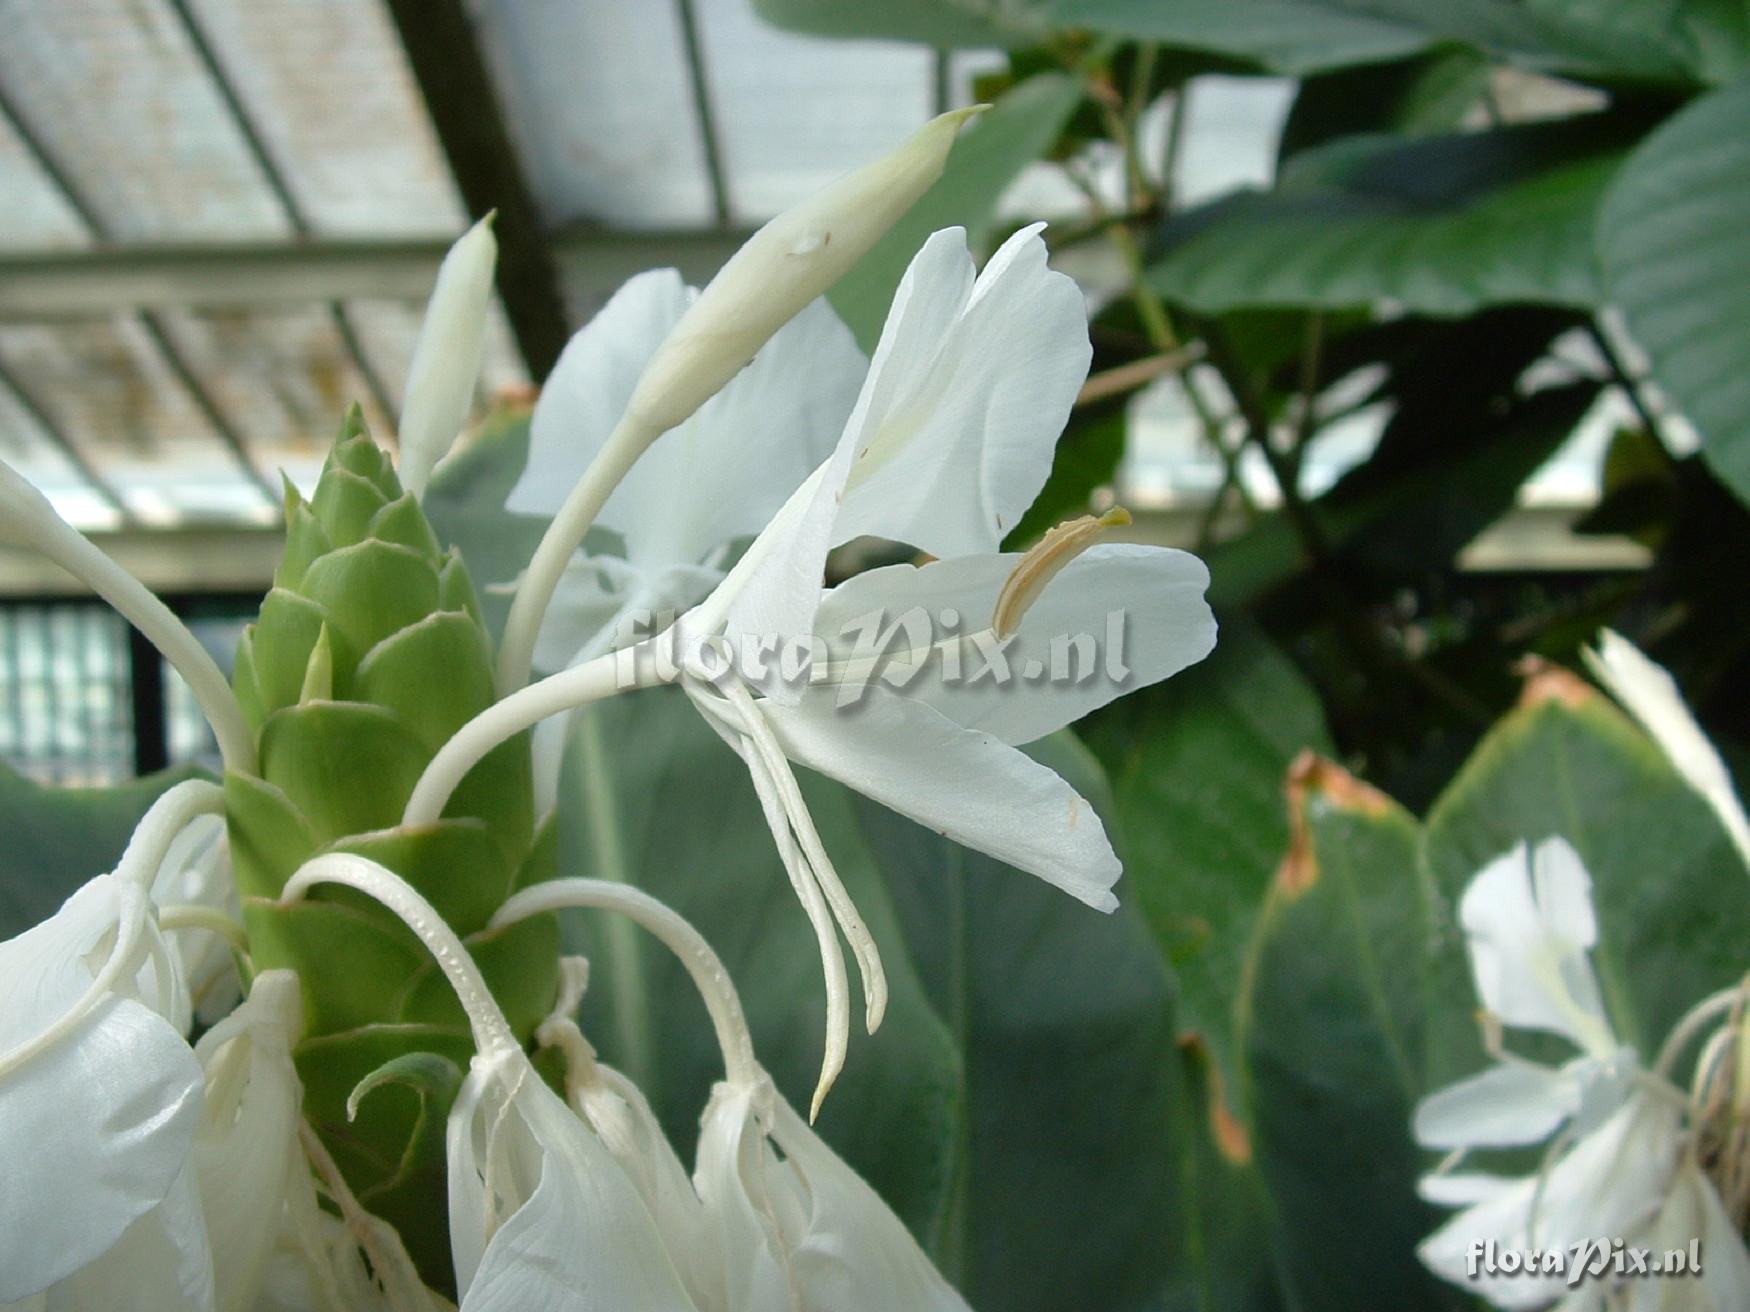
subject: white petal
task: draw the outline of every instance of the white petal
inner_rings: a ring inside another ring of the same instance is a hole
[[[1467,1207],[1490,1200],[1517,1186],[1521,1182],[1516,1178],[1477,1172],[1435,1172],[1421,1178],[1417,1184],[1417,1194],[1429,1202],[1446,1207]]]
[[[1693,717],[1670,673],[1621,636],[1607,629],[1601,633],[1598,650],[1583,652],[1591,670],[1616,698],[1642,723],[1686,782],[1707,801],[1726,828],[1740,856],[1750,864],[1750,824],[1726,766]]]
[[[696,565],[729,542],[756,535],[815,467],[830,454],[852,409],[866,364],[848,329],[824,300],[816,300],[775,334],[749,365],[689,419],[662,437],[637,461],[605,506],[598,522],[623,534],[628,559],[652,571],[671,565]]]
[[[1539,845],[1535,862],[1543,877],[1534,884],[1532,855],[1523,844],[1492,862],[1475,876],[1460,900],[1459,920],[1467,935],[1473,973],[1483,1006],[1507,1024],[1561,1033],[1594,1056],[1609,1057],[1616,1049],[1585,948],[1596,932],[1584,869],[1563,840],[1556,838]],[[1537,899],[1537,889],[1545,885],[1554,893],[1547,907]]]
[[[218,1312],[250,1312],[280,1228],[289,1167],[295,1158],[301,1090],[290,1051],[301,1032],[301,1008],[297,978],[291,971],[273,970],[258,975],[243,1006],[203,1037],[197,1051],[205,1067],[208,1098],[194,1147],[194,1160],[213,1247]]]
[[[835,708],[832,689],[811,689],[794,708],[768,701],[761,703],[786,754],[954,840],[1039,877],[1102,911],[1118,905],[1111,889],[1122,870],[1094,808],[1056,774],[990,734],[960,727],[931,707],[881,688],[870,688],[856,707]]]
[[[922,670],[910,664],[891,667],[906,696],[928,703],[959,725],[988,732],[1014,745],[1039,739],[1124,694],[1164,679],[1207,655],[1215,641],[1215,621],[1203,595],[1208,585],[1208,570],[1196,557],[1172,549],[1128,544],[1100,544],[1068,563],[1026,613],[1012,641],[1003,647],[1000,662],[963,641],[957,668],[949,669],[938,652]],[[937,640],[988,628],[998,593],[1022,557],[1017,553],[958,557],[917,567],[902,564],[864,572],[825,594],[816,628],[836,654],[855,658],[858,635],[871,647],[903,616],[919,615],[924,630]],[[903,629],[882,650],[903,646]],[[878,631],[866,626],[879,616]]]
[[[507,1107],[501,1091],[502,1075],[481,1063],[471,1072],[451,1114],[449,1141],[452,1242],[464,1312],[697,1312],[634,1185],[594,1135],[524,1063]],[[493,1183],[511,1193],[497,1202],[505,1217],[488,1238],[485,1233],[484,1184],[489,1154]]]
[[[767,1090],[772,1119],[769,1145],[752,1108],[750,1091],[720,1084],[714,1093],[702,1127],[697,1185],[728,1267],[728,1307],[803,1312],[965,1312],[967,1305],[939,1274],[908,1231],[876,1193],[820,1139],[782,1098]]]
[[[1541,1142],[1579,1108],[1581,1093],[1577,1080],[1561,1072],[1529,1063],[1509,1062],[1495,1065],[1477,1075],[1433,1093],[1421,1101],[1415,1110],[1414,1133],[1419,1144],[1440,1150],[1463,1147],[1523,1145]]]
[[[951,321],[938,313],[949,296],[964,286],[963,273],[963,234],[937,233],[918,255],[906,278],[925,293],[906,303],[897,298],[882,337],[889,352],[877,351],[867,387],[858,450],[834,541],[867,534],[903,541],[942,557],[994,550],[1044,485],[1060,434],[1091,361],[1084,299],[1073,280],[1048,269],[1038,224],[1014,234],[992,258]],[[916,313],[920,301],[932,313]]]
[[[111,994],[100,998],[69,1031],[0,1075],[0,1154],[7,1163],[7,1187],[0,1191],[0,1303],[45,1288],[107,1250],[129,1226],[162,1200],[184,1165],[198,1118],[201,1086],[199,1066],[174,1022],[186,1019],[186,998],[175,980],[148,966],[117,981],[145,1002]],[[144,922],[145,902],[104,875],[79,889],[54,917],[0,946],[0,1055],[44,1033],[85,998],[125,916],[149,939],[156,927]],[[166,1005],[177,1015],[169,1020],[149,1003]]]
[[[212,1312],[214,1301],[212,1260],[192,1167],[186,1167],[161,1203],[136,1220],[108,1251],[50,1290],[43,1306],[49,1312]]]
[[[619,421],[645,364],[694,298],[675,269],[642,272],[626,282],[591,321],[571,338],[543,387],[531,421],[528,463],[506,502],[513,513],[553,516]]]
[[[1556,1278],[1504,1274],[1471,1278],[1466,1270],[1473,1245],[1493,1241],[1502,1250],[1563,1247],[1601,1236],[1627,1236],[1651,1218],[1670,1184],[1679,1149],[1680,1114],[1658,1098],[1644,1094],[1626,1105],[1596,1130],[1580,1139],[1558,1160],[1543,1179],[1530,1175],[1452,1218],[1418,1247],[1419,1257],[1438,1275],[1507,1308],[1542,1306],[1565,1291]]]

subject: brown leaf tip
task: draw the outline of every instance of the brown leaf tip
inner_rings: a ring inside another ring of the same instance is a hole
[[[1521,709],[1530,709],[1552,702],[1575,710],[1600,696],[1593,687],[1574,672],[1535,655],[1525,655],[1514,665],[1513,672],[1524,681],[1518,703]]]
[[[1315,797],[1331,807],[1373,817],[1386,815],[1391,803],[1386,796],[1339,765],[1308,749],[1301,752],[1289,767],[1285,786],[1290,824],[1290,846],[1276,874],[1276,883],[1287,893],[1298,896],[1316,883],[1319,871],[1308,821],[1308,800]]]

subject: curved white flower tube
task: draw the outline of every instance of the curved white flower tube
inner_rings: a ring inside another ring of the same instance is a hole
[[[0,460],[0,538],[36,550],[80,579],[144,634],[185,679],[215,734],[227,769],[252,774],[257,768],[255,739],[227,679],[193,633],[151,592],[60,517],[37,489],[4,462]]]
[[[604,1312],[635,1308],[659,1312],[697,1312],[639,1191],[603,1143],[541,1080],[521,1048],[465,947],[424,898],[387,868],[360,856],[330,854],[311,859],[288,880],[281,899],[293,902],[318,885],[335,882],[368,894],[396,914],[425,943],[456,993],[472,1026],[477,1052],[450,1114],[447,1149],[452,1250],[463,1312],[519,1312],[523,1309],[561,1306]]]

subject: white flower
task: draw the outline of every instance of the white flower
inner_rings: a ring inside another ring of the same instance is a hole
[[[411,360],[399,429],[400,448],[399,477],[405,489],[421,496],[435,466],[447,453],[466,422],[483,355],[485,327],[492,297],[497,245],[491,230],[492,215],[486,216],[455,242],[442,261]]]
[[[1134,687],[1165,677],[1209,652],[1214,636],[1202,563],[1181,552],[1137,546],[1086,546],[1086,534],[1046,545],[1042,562],[997,550],[1043,484],[1090,357],[1082,297],[1072,281],[1049,270],[1036,226],[1012,236],[977,276],[959,229],[937,233],[925,244],[903,278],[859,398],[833,452],[798,488],[717,589],[676,627],[677,639],[690,647],[721,634],[732,653],[804,647],[828,652],[825,680],[801,685],[774,670],[748,679],[763,695],[754,700],[741,672],[683,680],[695,702],[747,763],[794,885],[815,928],[828,984],[828,1048],[815,1108],[842,1062],[848,1026],[843,966],[830,920],[846,934],[863,972],[867,1027],[877,1026],[886,999],[878,954],[816,835],[786,762],[799,760],[953,839],[1046,879],[1097,908],[1111,910],[1120,865],[1092,807],[1058,776],[1017,749]],[[849,630],[871,615],[881,627],[913,611],[931,626],[947,611],[966,622],[965,634],[908,648],[897,663],[913,677],[873,681],[845,648]],[[861,534],[879,536],[951,559],[873,571],[826,593],[821,585],[828,550]],[[1095,672],[1049,685],[1027,675],[1049,671],[1056,639],[1110,640],[1113,623],[1129,628],[1128,669],[1113,651]],[[1035,568],[1054,585],[1030,589],[998,630],[998,604],[1016,571]],[[1017,645],[1013,678],[980,677],[980,667],[1006,641]],[[856,684],[858,705],[844,708],[837,685]],[[963,656],[971,667],[964,680],[945,677]]]
[[[201,1110],[202,1069],[184,1039],[190,1004],[172,953],[160,933],[149,898],[138,880],[106,873],[81,886],[53,917],[0,946],[0,1146],[6,1161],[7,1185],[0,1193],[0,1304],[22,1298],[65,1280],[125,1240],[129,1251],[148,1246],[149,1213],[199,1211],[188,1161]]]
[[[605,650],[622,615],[630,611],[680,610],[699,601],[722,576],[721,558],[733,541],[754,536],[826,454],[854,404],[866,363],[845,326],[824,301],[814,301],[771,337],[749,366],[639,459],[607,500],[595,524],[620,536],[624,555],[574,555],[541,628],[534,659],[543,670],[560,669]],[[639,376],[697,296],[673,270],[657,270],[630,279],[568,344],[543,389],[531,420],[528,462],[506,503],[511,512],[552,517],[605,444],[624,413]]]
[[[1664,1078],[1675,1052],[1706,1022],[1739,1000],[1735,989],[1705,1000],[1677,1027],[1652,1071],[1643,1070],[1633,1050],[1617,1042],[1587,953],[1598,940],[1588,875],[1565,840],[1551,837],[1530,850],[1523,843],[1483,869],[1465,891],[1458,908],[1496,1066],[1424,1098],[1415,1111],[1414,1134],[1423,1146],[1454,1151],[1418,1188],[1432,1202],[1462,1209],[1419,1245],[1418,1254],[1432,1271],[1504,1308],[1544,1307],[1561,1298],[1563,1312],[1625,1306],[1719,1312],[1750,1305],[1750,1261],[1711,1183],[1696,1168],[1687,1099]],[[1624,1283],[1607,1271],[1576,1290],[1570,1270],[1489,1270],[1477,1260],[1485,1245],[1518,1255],[1535,1249],[1572,1262],[1585,1245],[1605,1238],[1658,1250],[1683,1247],[1705,1230],[1709,1280],[1658,1279]],[[1541,1168],[1518,1178],[1455,1169],[1472,1150],[1530,1146],[1554,1137]],[[1558,1068],[1541,1065],[1500,1050],[1502,1024],[1556,1033],[1581,1051]]]
[[[171,843],[150,889],[152,901],[161,908],[201,907],[236,921],[240,918],[240,906],[231,868],[224,818],[216,816],[201,816],[188,824]],[[242,997],[232,946],[218,931],[190,926],[170,939],[198,1019],[210,1024],[230,1012]]]
[[[1691,714],[1672,676],[1619,634],[1607,629],[1601,632],[1597,649],[1582,652],[1590,668],[1603,685],[1641,722],[1685,781],[1710,805],[1724,826],[1741,858],[1750,865],[1750,826],[1726,766]]]
[[[827,1309],[865,1312],[965,1312],[967,1305],[938,1272],[904,1226],[872,1188],[826,1145],[764,1078],[756,1083],[724,1082],[715,1086],[702,1123],[694,1183],[724,1267],[725,1307],[740,1312],[814,1312]]]

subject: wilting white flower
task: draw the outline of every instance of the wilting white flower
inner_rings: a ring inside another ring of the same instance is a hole
[[[1609,691],[1642,723],[1686,782],[1710,805],[1724,826],[1741,858],[1750,865],[1750,824],[1726,766],[1691,714],[1672,676],[1619,634],[1607,629],[1601,632],[1597,649],[1583,652],[1589,667]]]
[[[466,422],[483,355],[485,327],[491,301],[497,249],[489,214],[458,239],[442,261],[410,363],[399,431],[400,449],[399,475],[404,488],[421,496],[435,466],[448,452]]]
[[[0,946],[0,1145],[6,1161],[6,1186],[0,1190],[0,1304],[18,1300],[71,1278],[120,1243],[143,1263],[159,1224],[200,1209],[189,1157],[199,1121],[202,1087],[200,1064],[183,1038],[190,1017],[188,996],[145,890],[137,880],[106,873],[81,886],[53,917]]]
[[[1713,1273],[1707,1284],[1689,1280],[1644,1281],[1624,1297],[1669,1299],[1645,1306],[1720,1312],[1750,1304],[1750,1258],[1726,1218],[1716,1190],[1696,1166],[1683,1095],[1664,1079],[1664,1060],[1651,1072],[1613,1034],[1587,952],[1598,942],[1589,876],[1567,841],[1552,837],[1529,849],[1524,843],[1479,871],[1460,900],[1459,913],[1496,1066],[1424,1098],[1415,1111],[1414,1135],[1424,1146],[1455,1151],[1419,1185],[1429,1201],[1462,1209],[1419,1245],[1418,1254],[1432,1271],[1504,1308],[1540,1308],[1563,1298],[1562,1309],[1615,1307],[1608,1270],[1575,1293],[1571,1270],[1490,1270],[1478,1260],[1486,1246],[1517,1255],[1538,1249],[1572,1262],[1588,1243],[1614,1237],[1645,1248],[1684,1248],[1702,1229],[1676,1236],[1683,1226],[1710,1226],[1704,1252]],[[1554,1137],[1541,1169],[1517,1178],[1456,1169],[1473,1150],[1536,1145]],[[1544,1030],[1574,1043],[1580,1054],[1555,1068],[1500,1050],[1500,1026]],[[1725,998],[1716,996],[1693,1013],[1703,1018],[1719,1010]]]
[[[764,1078],[754,1083],[727,1081],[716,1085],[703,1118],[694,1181],[724,1273],[724,1307],[741,1312],[815,1312],[816,1308],[863,1312],[965,1312],[967,1304],[940,1275],[903,1224],[872,1189],[821,1140]]]

